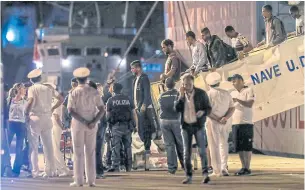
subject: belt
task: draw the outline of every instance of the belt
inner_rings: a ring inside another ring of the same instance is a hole
[[[128,124],[130,122],[128,121],[122,121],[124,122],[119,121],[121,122],[117,122],[112,125],[119,124]]]

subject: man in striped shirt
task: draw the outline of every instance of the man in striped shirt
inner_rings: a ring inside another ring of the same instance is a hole
[[[208,62],[207,55],[205,49],[204,44],[203,44],[197,40],[196,41],[196,36],[194,32],[190,31],[189,30],[186,34],[186,38],[188,45],[190,45],[191,50],[192,54],[192,60],[193,60],[192,65],[188,70],[187,68],[186,72],[193,72],[193,75],[195,75],[202,71],[207,71],[208,69]]]
[[[228,26],[225,28],[225,32],[227,36],[231,39],[232,46],[237,52],[239,58],[244,57],[244,53],[245,54],[251,51],[253,48],[252,44],[249,41],[246,37],[239,33],[235,31],[235,30],[232,26]]]

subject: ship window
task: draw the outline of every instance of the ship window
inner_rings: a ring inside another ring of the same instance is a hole
[[[144,72],[162,72],[162,65],[158,63],[142,63],[142,67]]]
[[[55,56],[59,55],[59,49],[57,48],[50,48],[46,51],[48,51],[48,55],[51,56]]]
[[[102,70],[102,68],[101,64],[97,64],[96,67],[98,70]]]
[[[67,56],[73,55],[76,56],[80,56],[81,54],[81,49],[79,48],[67,48],[66,51]]]
[[[112,55],[121,55],[121,48],[112,48],[112,53],[111,51]]]
[[[86,55],[90,56],[91,55],[99,55],[100,57],[101,53],[101,48],[87,48],[86,51]]]
[[[87,65],[86,63],[86,67],[89,69],[93,68],[92,67],[92,64],[88,63]]]

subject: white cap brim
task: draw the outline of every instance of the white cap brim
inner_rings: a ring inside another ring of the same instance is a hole
[[[74,70],[73,75],[73,76],[77,78],[81,78],[88,77],[90,75],[90,71],[89,69],[85,67],[80,67],[82,68],[78,68]]]
[[[211,85],[215,85],[221,82],[221,78],[220,74],[216,73],[218,72],[212,72],[214,73],[209,73],[206,78],[206,80],[207,84],[211,86]]]
[[[36,70],[32,70],[30,73],[29,72],[27,76],[29,79],[34,78],[41,76],[42,72],[42,70],[38,69],[34,69]]]

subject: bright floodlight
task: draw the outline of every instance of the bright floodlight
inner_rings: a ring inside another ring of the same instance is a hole
[[[108,57],[108,52],[105,52],[104,55],[104,57]]]
[[[123,59],[121,62],[121,65],[126,66],[127,61],[125,60],[127,59]]]
[[[65,67],[69,67],[71,63],[68,59],[63,59],[62,62],[62,66]]]
[[[39,69],[43,67],[43,63],[39,61],[34,61],[35,65],[36,65],[36,69]]]
[[[13,30],[11,29],[10,28],[7,32],[6,37],[6,39],[10,42],[11,42],[15,40],[15,34]]]

